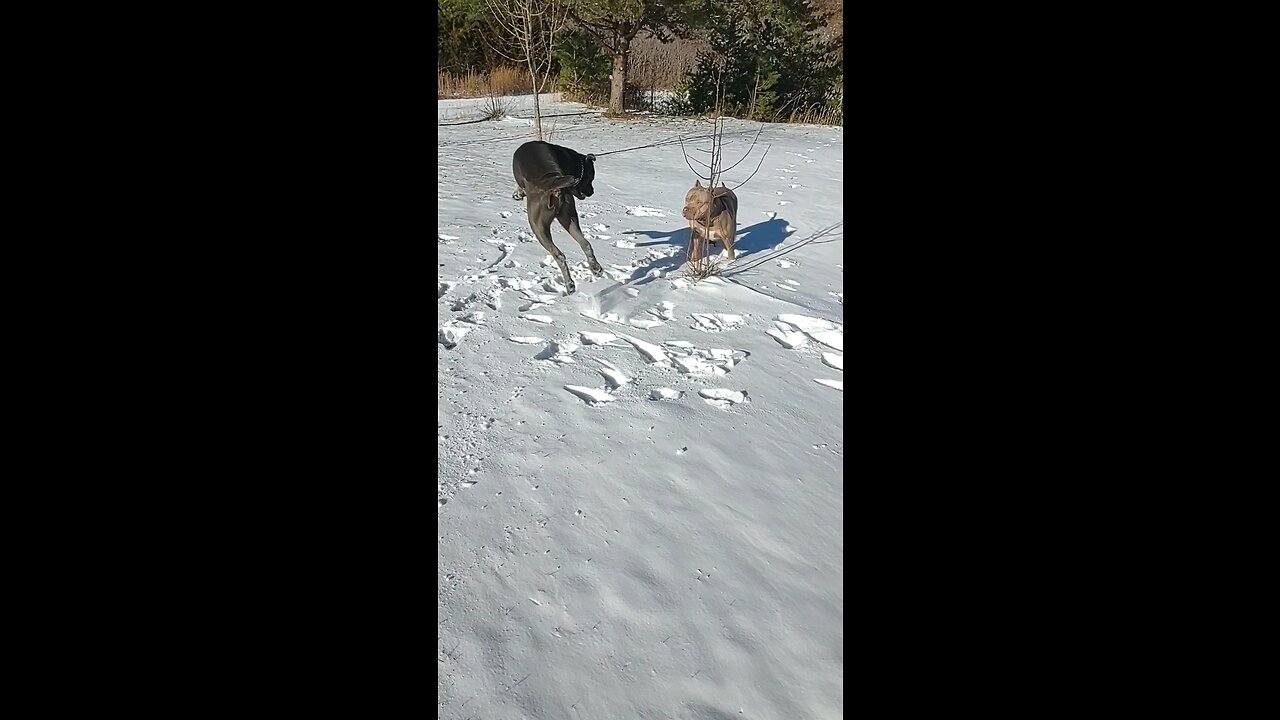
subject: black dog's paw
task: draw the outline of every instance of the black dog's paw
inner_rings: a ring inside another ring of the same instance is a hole
[[[590,269],[593,274],[597,276],[603,275],[603,269],[598,263],[594,263],[590,265]]]
[[[566,286],[563,296],[568,296],[576,291],[576,285],[571,282]]]

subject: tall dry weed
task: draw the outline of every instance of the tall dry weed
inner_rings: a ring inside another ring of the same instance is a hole
[[[459,98],[475,98],[493,96],[532,94],[532,85],[528,72],[513,66],[500,66],[487,72],[479,73],[474,71],[458,74],[447,72],[438,72],[438,99]]]

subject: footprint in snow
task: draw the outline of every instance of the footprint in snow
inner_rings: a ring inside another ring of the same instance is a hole
[[[669,362],[669,358],[662,348],[658,346],[626,335],[624,339],[631,344],[651,363],[665,363]]]
[[[533,357],[535,360],[550,361],[560,364],[577,362],[571,357],[581,346],[574,343],[566,342],[553,342]]]
[[[445,323],[446,324],[438,329],[438,342],[448,349],[455,347],[465,335],[471,331],[473,327],[465,325],[458,325],[452,320]]]
[[[701,349],[683,341],[669,341],[663,344],[668,346],[668,351],[674,358],[674,363],[680,372],[693,375],[706,374],[725,375],[749,356],[749,352],[718,348]]]
[[[675,303],[668,301],[663,301],[659,304],[646,312],[660,319],[666,320],[670,320],[674,318]]]
[[[703,389],[698,391],[700,396],[710,405],[722,409],[727,409],[737,404],[745,402],[748,396],[746,391],[735,391],[724,389]]]
[[[530,321],[542,324],[552,324],[553,320],[550,316],[530,314],[521,316]]]
[[[627,384],[629,380],[617,367],[607,363],[606,366],[599,371],[606,380],[610,389],[617,389]]]
[[[816,341],[831,348],[839,351],[843,351],[843,336],[842,331],[836,330],[828,331],[808,332],[807,334]]]
[[[544,342],[544,339],[538,337],[524,336],[514,336],[507,338],[511,341],[520,344],[540,344]]]
[[[682,398],[684,394],[683,392],[665,388],[655,388],[650,391],[649,400],[678,400]]]
[[[798,332],[826,346],[836,350],[843,351],[843,330],[835,324],[822,319],[793,314],[781,314],[774,319],[775,329],[785,337],[786,341],[773,331],[766,331],[786,347],[790,342],[792,349],[805,343],[795,344],[793,334]]]
[[[588,405],[593,406],[602,405],[617,399],[604,390],[574,385],[564,385],[564,389],[584,400]]]
[[[620,339],[616,335],[609,333],[581,331],[579,335],[584,345],[609,345],[611,342]]]
[[[823,379],[815,379],[815,382],[822,385],[833,388],[842,392],[843,390],[843,384],[841,380]]]
[[[804,333],[793,331],[789,325],[775,321],[773,327],[766,330],[766,334],[773,338],[786,349],[794,350],[802,347],[808,344],[809,339]]]
[[[690,317],[694,320],[694,324],[689,327],[705,332],[719,332],[734,329],[742,325],[745,321],[742,315],[718,313],[691,313]]]
[[[664,321],[653,319],[633,318],[628,320],[628,324],[639,329],[651,329],[663,325]]]

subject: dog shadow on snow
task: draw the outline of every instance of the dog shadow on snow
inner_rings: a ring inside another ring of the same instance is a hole
[[[796,230],[788,228],[788,222],[784,219],[776,217],[744,228],[740,226],[734,246],[735,254],[739,260],[747,256],[769,250],[782,244]],[[669,257],[659,258],[645,266],[638,267],[633,275],[633,279],[642,278],[653,270],[662,270],[664,275],[686,261],[691,229],[686,225],[671,231],[657,230],[643,230],[625,231],[624,234],[653,238],[652,242],[635,242],[636,248],[664,245],[674,245],[685,251]],[[718,248],[724,247],[718,244]]]

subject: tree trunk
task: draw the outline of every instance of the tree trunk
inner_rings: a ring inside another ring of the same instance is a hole
[[[613,54],[613,69],[611,79],[610,112],[614,114],[623,114],[624,108],[627,67],[629,59],[629,39],[621,38],[618,45],[618,51]]]
[[[543,140],[542,125],[541,121],[539,95],[539,88],[537,74],[531,68],[531,74],[533,94],[534,133],[536,140]]]

